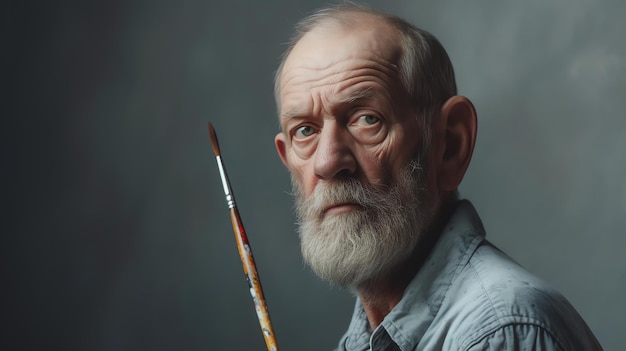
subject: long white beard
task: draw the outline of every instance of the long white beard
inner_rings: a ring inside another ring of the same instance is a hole
[[[391,185],[377,188],[371,186],[366,188],[358,179],[326,180],[318,182],[313,192],[308,198],[304,199],[296,179],[291,179],[296,197],[296,210],[298,219],[302,253],[305,260],[319,277],[340,286],[354,289],[393,269],[410,256],[424,230],[431,212],[427,205],[426,173],[417,161],[412,161]],[[324,210],[327,206],[338,203],[358,204],[361,208],[344,213],[324,216]]]

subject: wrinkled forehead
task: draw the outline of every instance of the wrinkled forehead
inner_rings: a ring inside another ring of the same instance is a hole
[[[332,19],[326,19],[304,35],[296,44],[289,54],[282,69],[280,83],[281,91],[284,84],[289,81],[289,76],[303,67],[310,69],[323,69],[350,59],[357,59],[374,60],[397,65],[401,55],[400,36],[397,30],[380,18],[364,14],[358,14],[342,20]]]

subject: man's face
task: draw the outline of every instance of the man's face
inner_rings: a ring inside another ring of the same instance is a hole
[[[421,125],[398,76],[399,35],[376,19],[365,18],[358,25],[347,29],[331,24],[316,29],[304,36],[293,49],[284,65],[279,84],[281,133],[276,138],[277,150],[291,173],[297,200],[303,253],[306,260],[321,277],[344,286],[360,285],[408,257],[425,225],[427,208],[425,170],[415,157],[421,153],[422,138]]]

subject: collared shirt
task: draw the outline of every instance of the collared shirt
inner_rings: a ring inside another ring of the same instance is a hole
[[[449,220],[429,257],[405,290],[401,300],[372,333],[361,302],[357,300],[352,320],[348,330],[339,343],[338,351],[444,350],[603,350],[580,316],[563,296],[545,283],[521,267],[486,240],[482,224],[473,206],[467,201],[461,201]]]

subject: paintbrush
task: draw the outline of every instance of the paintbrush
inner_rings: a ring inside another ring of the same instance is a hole
[[[214,129],[210,121],[208,124],[208,131],[214,153],[215,154],[230,214],[231,221],[235,236],[240,257],[242,261],[244,273],[246,277],[257,315],[262,331],[268,351],[278,351],[278,347],[266,304],[256,266],[244,227],[236,205],[232,190],[222,160],[217,137]]]

